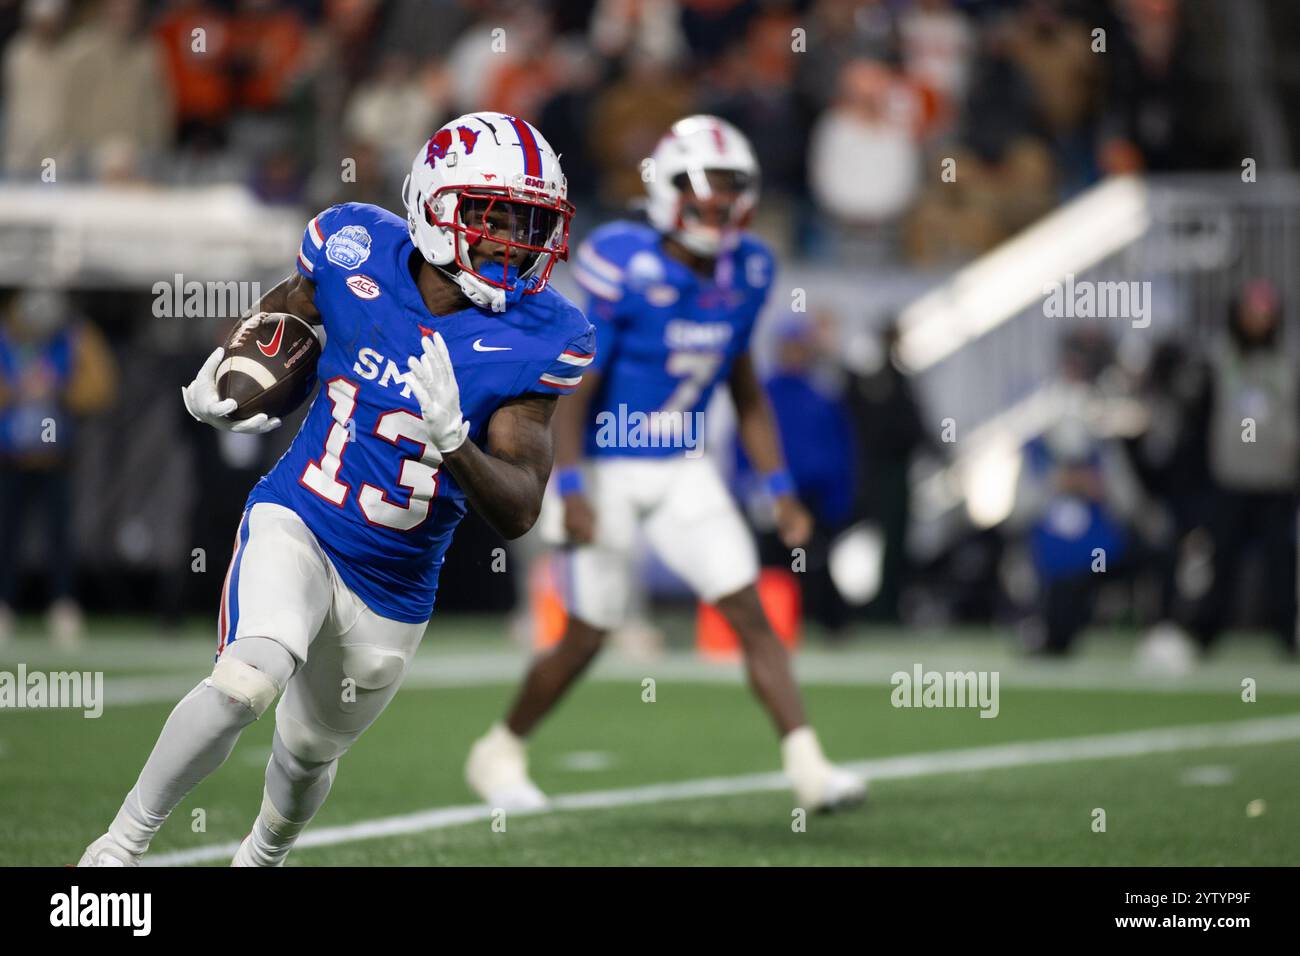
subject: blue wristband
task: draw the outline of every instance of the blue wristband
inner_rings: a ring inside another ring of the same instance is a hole
[[[562,497],[583,492],[585,484],[581,470],[575,467],[570,467],[559,470],[556,476],[557,489]]]
[[[764,485],[769,494],[774,498],[794,494],[796,489],[794,480],[789,471],[783,469],[764,476]]]

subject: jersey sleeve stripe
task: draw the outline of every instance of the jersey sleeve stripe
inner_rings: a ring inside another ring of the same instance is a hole
[[[595,353],[583,353],[570,350],[566,350],[558,356],[558,361],[565,364],[580,367],[587,366],[593,361]]]
[[[618,301],[622,296],[622,291],[618,286],[607,282],[583,266],[583,262],[574,263],[574,277],[580,286],[593,295],[609,301]]]
[[[309,275],[314,272],[314,267],[312,262],[307,259],[301,246],[298,255],[298,262],[301,268],[305,269],[306,273]]]
[[[607,259],[603,257],[589,244],[585,244],[579,248],[578,258],[581,264],[607,281],[613,283],[620,283],[623,278],[623,270]]]
[[[319,216],[313,218],[309,224],[308,233],[312,240],[316,248],[320,248],[324,242],[324,237],[318,222]]]
[[[581,375],[574,377],[562,377],[554,375],[550,373],[543,373],[540,377],[540,382],[560,388],[576,388],[582,379]]]

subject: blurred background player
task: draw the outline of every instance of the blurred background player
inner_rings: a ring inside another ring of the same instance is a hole
[[[597,329],[598,359],[574,358],[575,365],[591,361],[581,387],[577,374],[563,383],[576,393],[557,415],[557,482],[569,548],[562,574],[568,613],[567,630],[557,646],[534,661],[508,715],[473,746],[465,771],[470,786],[491,805],[515,810],[541,807],[546,799],[527,774],[524,740],[584,671],[626,613],[631,553],[638,528],[662,560],[704,600],[715,605],[740,638],[748,679],[780,734],[784,770],[806,809],[829,809],[862,799],[865,783],[828,762],[806,717],[785,649],[764,614],[755,585],[759,565],[752,538],[712,462],[702,456],[703,411],[718,383],[726,383],[736,410],[738,435],[772,498],[777,530],[786,548],[802,547],[810,539],[812,519],[795,495],[795,483],[783,460],[776,424],[749,355],[750,337],[773,280],[774,257],[760,241],[744,231],[758,199],[759,169],[750,144],[734,126],[715,117],[700,115],[678,120],[658,144],[646,167],[649,225],[619,220],[596,230],[580,249],[574,271],[589,296],[588,313]]]
[[[0,640],[6,639],[13,628],[13,606],[23,555],[23,534],[26,518],[39,539],[49,610],[49,632],[56,645],[74,647],[82,631],[82,619],[75,592],[76,559],[71,468],[77,437],[77,418],[105,410],[115,398],[116,366],[99,330],[74,316],[66,294],[46,288],[21,292],[9,302],[0,326],[0,542]]]

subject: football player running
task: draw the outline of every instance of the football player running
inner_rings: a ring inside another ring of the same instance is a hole
[[[173,710],[134,787],[104,835],[89,845],[80,865],[134,866],[181,798],[225,761],[241,732],[279,699],[261,809],[232,865],[277,866],[326,799],[340,758],[381,713],[400,686],[431,615],[443,555],[468,504],[510,539],[528,531],[539,513],[552,462],[550,423],[558,396],[569,392],[594,354],[594,330],[579,310],[546,285],[555,260],[565,258],[572,208],[558,158],[539,131],[515,117],[481,111],[450,121],[418,152],[403,190],[407,221],[372,205],[342,204],[319,213],[306,227],[294,274],[266,294],[257,309],[296,315],[316,325],[324,346],[318,365],[319,392],[290,448],[250,494],[222,592],[216,667]],[[235,423],[233,400],[219,400],[214,375],[223,355],[219,348],[184,391],[185,406],[196,419],[225,430],[267,431],[280,423],[261,414]]]
[[[788,548],[806,544],[812,521],[793,493],[773,418],[749,354],[749,337],[772,283],[773,254],[744,229],[758,200],[758,166],[749,143],[734,126],[708,115],[678,120],[654,150],[648,175],[648,225],[616,221],[597,229],[578,251],[574,274],[590,296],[588,314],[596,326],[599,355],[556,415],[557,475],[546,507],[562,499],[564,529],[569,543],[560,574],[568,611],[568,628],[555,648],[534,660],[506,717],[474,744],[465,767],[468,785],[493,806],[517,810],[543,807],[546,799],[528,776],[524,741],[595,657],[609,631],[620,623],[628,600],[631,550],[638,527],[659,557],[706,601],[714,604],[739,636],[750,684],[778,729],[784,769],[802,808],[824,811],[861,800],[866,782],[829,762],[807,720],[786,652],[766,618],[755,587],[759,567],[753,540],[713,465],[699,454],[697,423],[717,384],[726,382],[737,412],[739,436],[774,500],[776,528]],[[620,423],[639,421],[651,428],[620,429]]]

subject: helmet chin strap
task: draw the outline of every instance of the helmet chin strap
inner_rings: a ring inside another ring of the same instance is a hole
[[[477,307],[489,309],[494,312],[505,312],[507,307],[507,296],[505,290],[491,285],[466,271],[460,270],[453,274],[447,273],[455,281],[462,291]]]
[[[464,269],[451,270],[443,266],[438,266],[448,278],[455,282],[470,301],[476,306],[500,313],[521,300],[526,288],[531,283],[528,278],[520,276],[515,279],[514,288],[508,291]],[[505,268],[498,263],[486,262],[479,269],[495,280],[505,281]]]

